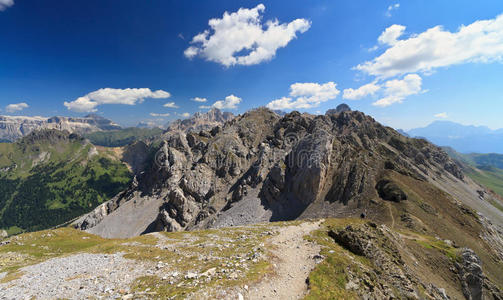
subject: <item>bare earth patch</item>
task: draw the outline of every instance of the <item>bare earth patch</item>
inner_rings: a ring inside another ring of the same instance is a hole
[[[259,283],[251,288],[245,297],[251,299],[301,299],[307,293],[307,285],[306,280],[309,274],[316,264],[315,258],[320,252],[320,246],[305,240],[304,236],[319,228],[322,221],[310,223],[303,223],[299,225],[283,227],[279,230],[279,234],[266,242],[273,247],[271,251],[275,257],[274,264],[274,275],[265,278]]]

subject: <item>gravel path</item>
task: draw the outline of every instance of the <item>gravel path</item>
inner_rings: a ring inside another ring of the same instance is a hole
[[[4,284],[0,284],[0,299],[44,299],[66,298],[71,299],[87,299],[91,296],[98,298],[118,298],[129,292],[129,286],[134,279],[146,273],[147,269],[135,261],[123,258],[121,254],[106,255],[102,254],[89,254],[84,253],[65,257],[51,259],[36,265],[25,267],[20,270],[25,274],[20,278]]]
[[[122,253],[108,254],[97,254],[81,253],[52,259],[20,269],[22,273],[21,277],[0,285],[0,299],[86,299],[90,297],[98,299],[114,299],[149,298],[150,288],[132,293],[129,288],[136,278],[147,275],[162,278],[172,276],[173,282],[167,280],[164,284],[188,285],[202,283],[211,278],[241,276],[235,265],[226,260],[227,266],[210,269],[213,275],[203,275],[200,270],[191,276],[191,272],[183,273],[176,269],[176,265],[159,262],[133,260],[124,258]],[[275,272],[256,285],[223,291],[221,299],[298,299],[305,295],[307,288],[306,279],[316,264],[314,257],[319,254],[320,246],[305,241],[303,237],[320,226],[321,221],[285,226],[274,226],[273,231],[279,231],[278,235],[273,236],[262,245],[272,253],[272,262]],[[183,254],[183,244],[198,242],[197,238],[187,233],[187,237],[181,241],[172,239],[161,233],[151,233],[158,241],[154,247]],[[246,259],[248,253],[242,253],[237,246],[232,257],[240,257],[244,262],[239,263],[246,266],[250,258]],[[244,240],[245,235],[229,242],[229,247]],[[216,246],[216,241],[209,240],[205,247]],[[203,255],[202,260],[214,259],[212,255]],[[209,290],[201,289],[202,296],[211,294]],[[193,255],[192,251],[186,255]],[[226,248],[225,244],[219,247]],[[216,235],[217,240],[222,239]],[[193,298],[189,294],[188,299]]]
[[[248,299],[301,299],[307,293],[307,285],[306,281],[311,271],[316,265],[315,256],[319,254],[321,246],[305,241],[303,237],[313,231],[319,228],[322,221],[312,223],[305,223],[295,226],[281,227],[279,235],[272,238],[269,242],[273,247],[272,253],[276,257],[276,261],[273,262],[275,267],[275,274],[269,278],[265,278],[262,282],[257,285],[250,288],[248,294],[243,296]]]

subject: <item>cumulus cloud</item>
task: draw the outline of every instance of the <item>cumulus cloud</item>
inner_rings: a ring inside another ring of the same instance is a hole
[[[171,97],[170,93],[162,90],[152,91],[148,88],[131,88],[123,89],[103,88],[96,91],[92,92],[73,101],[69,102],[64,101],[64,105],[70,110],[78,112],[97,112],[97,106],[104,104],[112,104],[135,105],[142,102],[147,98],[155,98],[159,99]]]
[[[175,102],[169,102],[163,105],[163,106],[167,108],[179,108],[179,106],[177,106]]]
[[[396,44],[398,42],[398,38],[403,35],[404,32],[406,28],[405,26],[395,24],[385,29],[385,31],[379,36],[378,41],[381,44],[392,46]]]
[[[149,114],[153,117],[168,117],[171,115],[168,113],[151,113]]]
[[[438,25],[419,34],[414,34],[406,39],[397,40],[406,28],[394,25],[387,29],[388,33],[387,38],[383,38],[383,42],[391,47],[379,56],[355,67],[356,69],[381,78],[388,78],[403,74],[420,72],[429,73],[437,68],[466,63],[477,62],[485,63],[503,60],[503,14],[493,19],[480,20],[466,26],[462,26],[455,32],[451,32]]]
[[[198,107],[201,109],[208,109],[212,108],[223,109],[236,109],[238,105],[242,102],[241,98],[234,95],[229,95],[223,100],[216,101],[216,102],[211,105],[202,105]]]
[[[448,114],[446,112],[442,112],[442,113],[435,114],[434,117],[437,118],[445,119],[448,118]]]
[[[391,17],[392,16],[392,12],[393,10],[397,10],[400,6],[400,5],[401,4],[398,3],[388,6],[387,10],[385,15],[388,17]]]
[[[277,20],[270,20],[263,24],[261,15],[265,9],[264,4],[260,4],[253,9],[241,8],[236,12],[230,13],[226,11],[221,19],[216,18],[209,20],[210,29],[204,31],[193,37],[190,47],[185,50],[184,55],[190,59],[199,56],[209,61],[219,63],[227,67],[238,65],[253,65],[270,60],[276,55],[276,51],[280,48],[286,47],[289,42],[297,37],[298,32],[303,33],[307,31],[311,25],[310,21],[303,19],[297,19],[289,23],[281,23]]]
[[[208,101],[206,100],[208,99],[199,97],[195,97],[191,99],[193,101],[203,103]]]
[[[238,104],[241,103],[242,99],[234,95],[229,95],[223,100],[216,101],[212,106],[212,107],[220,109],[236,109]]]
[[[344,99],[353,100],[358,100],[370,95],[373,95],[381,89],[381,86],[375,83],[370,83],[357,88],[359,89],[354,89],[350,88],[348,89],[344,89],[343,93],[343,97]]]
[[[333,82],[328,82],[324,84],[314,83],[296,83],[291,85],[289,97],[285,97],[275,100],[274,100],[267,104],[268,108],[276,110],[291,109],[306,109],[316,107],[322,103],[336,98],[340,92],[337,88],[337,85]]]
[[[405,98],[412,95],[419,94],[422,90],[422,79],[419,75],[415,74],[408,74],[402,79],[397,79],[386,81],[384,84],[384,97],[373,103],[374,106],[386,107],[395,103],[402,103]]]
[[[19,103],[11,104],[7,105],[5,109],[7,112],[12,113],[19,111],[21,111],[24,109],[29,107],[30,106],[26,103],[22,102],[23,103]]]
[[[3,11],[9,7],[13,6],[14,5],[14,1],[12,0],[0,0],[0,11]]]

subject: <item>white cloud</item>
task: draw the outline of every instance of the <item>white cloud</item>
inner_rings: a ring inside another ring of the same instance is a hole
[[[185,118],[186,118],[190,117],[190,113],[186,112],[180,115]]]
[[[375,83],[370,83],[357,88],[359,89],[354,89],[350,88],[348,89],[344,89],[343,93],[343,97],[344,99],[355,100],[361,99],[369,95],[373,95],[381,89],[381,86]]]
[[[195,97],[191,99],[193,101],[203,103],[208,101],[206,100],[208,99],[199,97]]]
[[[84,97],[80,97],[75,100],[71,102],[64,102],[64,106],[66,106],[68,110],[71,110],[77,112],[95,112],[97,111],[96,107],[100,104],[98,102],[91,100],[89,97],[85,96]]]
[[[70,110],[78,112],[96,112],[97,108],[96,107],[103,104],[114,104],[135,105],[142,102],[146,98],[169,98],[171,95],[167,92],[162,90],[152,91],[148,88],[131,88],[123,89],[103,88],[78,98],[71,102],[64,102],[64,105]]]
[[[340,92],[337,88],[337,85],[333,82],[328,82],[324,84],[312,83],[296,83],[291,85],[290,90],[290,97],[284,97],[273,101],[266,105],[268,108],[276,110],[289,109],[306,109],[316,107],[322,103],[336,98]]]
[[[289,23],[284,23],[280,24],[278,20],[270,20],[263,24],[261,14],[265,9],[264,4],[260,4],[253,9],[241,8],[236,12],[230,13],[226,11],[221,19],[216,18],[209,20],[210,29],[204,31],[193,37],[190,47],[185,50],[184,55],[189,59],[199,56],[205,58],[206,60],[216,62],[228,67],[236,65],[253,65],[270,60],[275,56],[277,50],[286,46],[293,39],[297,37],[297,32],[303,33],[307,31],[311,25],[310,21],[303,19],[297,19]]]
[[[378,106],[385,107],[391,105],[395,103],[402,103],[405,98],[412,95],[418,94],[423,90],[421,89],[422,83],[422,79],[419,75],[415,74],[407,74],[402,80],[398,79],[390,80],[384,83],[384,97],[373,103],[374,106]]]
[[[2,11],[14,5],[14,1],[12,0],[0,0],[0,11]]]
[[[448,118],[448,114],[446,112],[442,112],[442,113],[435,114],[434,117],[436,118],[440,118],[444,119]]]
[[[377,50],[380,48],[376,45],[368,49],[368,52],[372,52]]]
[[[456,33],[445,30],[440,26],[433,27],[419,34],[412,35],[407,39],[398,40],[381,55],[372,60],[356,66],[356,69],[381,78],[387,78],[403,74],[420,72],[429,73],[440,67],[446,67],[457,64],[477,62],[487,63],[503,60],[503,14],[493,19],[477,21],[469,25],[460,27]],[[386,41],[393,41],[392,38]]]
[[[397,10],[400,6],[399,2],[398,4],[397,2],[396,4],[388,6],[387,10],[385,15],[388,17],[391,17],[392,16],[391,12],[394,10]]]
[[[379,36],[378,41],[381,44],[393,46],[394,45],[398,42],[398,38],[403,35],[404,32],[406,28],[405,26],[395,24],[385,29],[385,31]]]
[[[153,117],[168,117],[171,115],[168,113],[151,113],[149,114]]]
[[[179,108],[179,106],[177,106],[175,102],[169,102],[163,105],[163,106],[167,108]]]
[[[236,109],[238,104],[242,101],[242,99],[234,95],[229,95],[231,96],[228,96],[223,100],[216,101],[212,106],[212,107],[220,109]]]
[[[11,104],[7,105],[5,109],[6,109],[7,112],[11,113],[19,111],[21,111],[24,109],[29,107],[30,106],[26,103],[22,102],[22,103]]]

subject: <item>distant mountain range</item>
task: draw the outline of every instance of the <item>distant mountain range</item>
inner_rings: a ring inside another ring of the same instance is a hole
[[[449,121],[436,121],[425,127],[413,129],[405,133],[412,137],[420,137],[425,138],[431,142],[440,146],[448,146],[453,148],[457,151],[463,153],[503,153],[503,129],[493,130],[484,126],[468,126]]]
[[[47,118],[48,117],[9,116],[0,116],[0,141],[7,142],[12,142],[31,133],[33,130],[50,129],[65,130],[71,133],[77,133],[81,134],[107,130],[116,130],[122,127],[112,121],[95,114],[91,114],[82,118],[64,117],[58,116]]]

